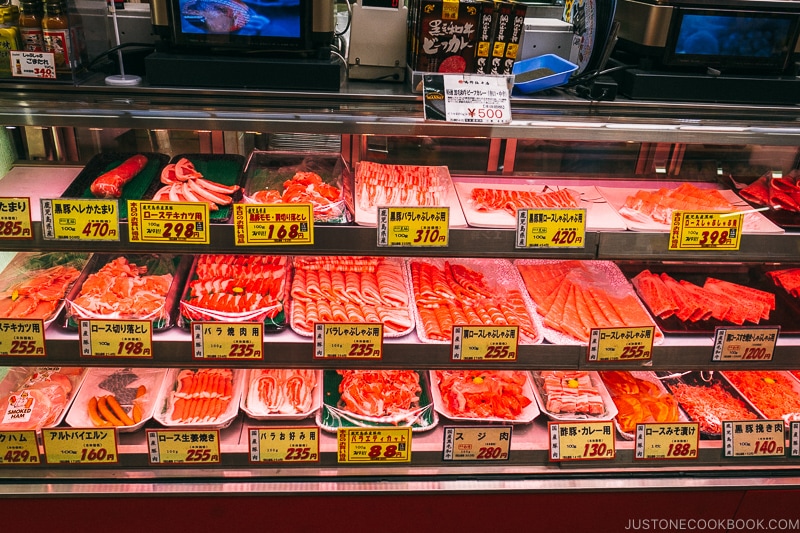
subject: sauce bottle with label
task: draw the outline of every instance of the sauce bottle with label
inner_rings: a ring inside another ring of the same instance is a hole
[[[42,27],[43,9],[41,0],[20,0],[20,15],[18,23],[22,48],[23,50],[33,52],[40,52],[44,50],[43,41],[43,32]]]
[[[44,4],[44,15],[42,21],[44,51],[53,53],[57,75],[71,74],[74,59],[72,56],[74,52],[66,4],[64,0],[46,0]]]
[[[15,23],[19,11],[17,6],[10,5],[8,6],[0,6],[0,77],[12,77],[12,68],[11,51],[20,49],[19,33]]]

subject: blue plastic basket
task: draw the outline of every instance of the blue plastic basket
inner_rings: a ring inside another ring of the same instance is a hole
[[[544,55],[515,62],[512,72],[515,76],[515,83],[514,87],[522,93],[528,94],[559,86],[565,84],[569,79],[572,73],[579,67],[555,54]],[[524,73],[536,70],[537,69],[548,69],[554,73],[542,76],[532,80],[520,83],[516,82],[517,77]]]

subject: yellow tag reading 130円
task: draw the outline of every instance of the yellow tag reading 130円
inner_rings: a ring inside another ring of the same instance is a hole
[[[121,320],[92,320],[80,320],[79,324],[81,347],[81,356],[86,357],[114,357],[149,358],[153,356],[152,347],[152,322],[148,320],[125,321]]]
[[[613,459],[615,455],[615,448],[614,429],[611,422],[590,422],[574,423],[548,422],[550,461],[597,460]]]
[[[371,359],[382,359],[383,329],[383,323],[314,323],[314,358]]]
[[[377,212],[377,246],[382,247],[447,247],[449,243],[449,207],[414,207],[378,207]]]
[[[208,204],[200,202],[169,202],[128,200],[128,211],[129,240],[133,243],[201,244],[209,244],[209,209]]]
[[[0,319],[0,356],[29,357],[46,356],[46,347],[44,333],[44,322],[40,319]]]
[[[512,430],[512,426],[474,426],[472,427],[448,427],[444,428],[443,453],[443,461],[464,461],[505,460],[509,459]]]
[[[116,428],[55,428],[55,429],[42,429],[42,435],[46,462],[50,464],[112,464],[118,462],[117,438]]]
[[[652,358],[652,349],[655,331],[653,326],[645,327],[615,328],[599,328],[591,330],[588,351],[588,361],[592,362],[599,361],[623,361],[648,360]]]
[[[723,421],[723,449],[725,457],[785,456],[785,424],[783,420],[747,420],[745,421]]]
[[[768,328],[723,328],[717,327],[715,334],[715,340],[712,361],[771,361],[773,356],[780,329],[780,326]]]
[[[43,238],[48,239],[107,241],[120,241],[118,200],[114,199],[41,199],[41,205]]]
[[[339,463],[409,462],[411,458],[411,449],[412,431],[410,427],[400,427],[384,428],[373,427],[369,428],[339,428],[337,432],[337,457]]]
[[[699,447],[699,423],[649,423],[636,425],[636,444],[634,458],[639,459],[653,459],[668,460],[697,459]]]
[[[260,245],[314,245],[314,225],[313,206],[309,204],[234,204],[235,243],[237,246]]]
[[[39,452],[35,430],[24,430],[20,431],[0,431],[0,465],[21,465],[40,464]],[[8,418],[8,412],[12,407],[10,397],[9,402],[9,409],[6,410],[6,418]],[[23,403],[20,408],[25,408]]]
[[[189,429],[185,430],[146,430],[150,464],[173,464],[192,465],[215,464],[221,462],[219,439],[219,430],[215,429],[209,430]]]
[[[2,197],[0,200],[0,240],[4,240],[33,239],[33,234],[31,218],[31,214],[30,199],[26,197]]]
[[[253,322],[234,323],[214,322],[192,322],[193,336],[193,359],[263,359],[263,323]]]
[[[586,209],[518,209],[517,214],[517,248],[583,248],[585,244]]]
[[[250,462],[254,463],[273,462],[302,463],[319,461],[319,427],[280,426],[272,427],[266,428],[249,428],[250,444]]]
[[[513,361],[517,360],[519,326],[460,326],[453,326],[452,345],[452,361]]]
[[[673,215],[668,250],[738,250],[740,246],[740,239],[744,215],[740,212],[731,213],[674,211]]]

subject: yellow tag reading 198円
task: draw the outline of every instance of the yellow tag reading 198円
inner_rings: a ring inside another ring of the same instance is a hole
[[[125,321],[121,320],[80,320],[79,324],[81,345],[81,356],[86,357],[114,357],[137,358],[149,358],[153,356],[152,347],[152,322],[148,320]]]

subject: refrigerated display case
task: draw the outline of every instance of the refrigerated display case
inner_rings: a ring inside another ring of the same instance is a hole
[[[37,205],[39,198],[56,197],[92,156],[102,152],[221,153],[247,155],[253,150],[311,149],[340,155],[351,170],[360,161],[406,164],[448,165],[451,175],[480,183],[517,179],[616,185],[632,182],[756,180],[766,169],[788,173],[800,159],[800,113],[795,106],[755,106],[635,102],[589,102],[564,96],[512,97],[513,122],[503,125],[456,124],[423,120],[420,97],[395,86],[350,82],[338,93],[107,87],[89,82],[79,87],[9,84],[0,96],[0,116],[15,163],[0,186],[0,196],[27,195]],[[167,494],[249,491],[258,494],[369,492],[490,491],[536,493],[629,490],[748,490],[766,485],[791,491],[799,485],[800,458],[788,454],[767,458],[725,458],[720,440],[701,440],[698,458],[673,461],[636,461],[633,441],[616,438],[616,457],[610,460],[563,463],[550,460],[545,418],[514,426],[510,451],[506,460],[463,463],[443,459],[445,428],[463,424],[447,420],[414,435],[410,463],[357,465],[338,462],[336,434],[320,431],[320,457],[315,463],[257,463],[251,460],[247,430],[275,426],[272,420],[253,420],[241,414],[220,432],[220,463],[201,467],[160,465],[151,461],[144,430],[119,434],[119,462],[101,467],[67,465],[7,466],[0,467],[1,493],[16,496],[79,493],[88,498],[111,492],[122,498],[141,490]],[[738,251],[668,251],[668,233],[611,229],[587,230],[584,247],[564,249],[522,249],[516,247],[514,228],[451,228],[448,247],[415,249],[378,247],[375,227],[352,225],[316,225],[314,245],[237,247],[232,224],[211,224],[209,244],[131,244],[126,221],[121,221],[119,242],[63,241],[43,238],[41,221],[34,216],[32,240],[1,240],[2,250],[125,253],[336,255],[450,258],[564,259],[688,263],[713,273],[716,264],[789,264],[800,260],[800,235],[792,231],[743,235]],[[520,344],[517,360],[497,365],[452,360],[449,343],[420,343],[417,334],[384,339],[382,358],[376,362],[314,358],[311,340],[286,329],[264,335],[264,360],[243,362],[205,361],[200,365],[215,368],[311,368],[327,372],[346,369],[404,369],[424,372],[435,369],[700,371],[800,369],[800,337],[781,335],[771,361],[741,362],[711,361],[711,336],[670,336],[654,347],[651,363],[589,362],[586,347],[579,344]],[[77,332],[52,327],[46,330],[46,357],[3,356],[4,366],[54,366],[196,368],[190,333],[177,327],[154,335],[152,360],[81,357]],[[280,426],[300,428],[315,424],[310,420],[289,420]]]

